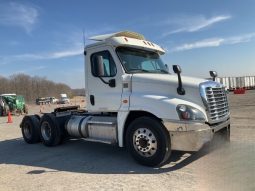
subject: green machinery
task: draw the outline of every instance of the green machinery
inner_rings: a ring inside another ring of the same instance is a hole
[[[8,114],[8,112],[11,112],[13,114],[19,114],[28,113],[28,108],[26,104],[25,103],[24,97],[22,95],[10,94],[4,94],[0,95],[0,116],[4,116]]]

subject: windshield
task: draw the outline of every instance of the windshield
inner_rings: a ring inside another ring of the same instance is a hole
[[[116,51],[123,65],[128,73],[168,73],[168,70],[164,64],[161,60],[158,54],[154,52],[138,49],[131,48],[127,47],[118,47]]]

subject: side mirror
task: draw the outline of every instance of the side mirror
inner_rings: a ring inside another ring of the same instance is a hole
[[[178,65],[173,65],[173,69],[174,73],[177,73],[175,74],[181,73],[181,67]]]
[[[210,75],[213,79],[214,82],[215,80],[215,79],[217,76],[217,72],[215,71],[210,71],[210,73],[209,71]]]
[[[98,55],[96,58],[95,63],[95,75],[98,77],[103,77],[104,75],[104,68],[103,57]]]
[[[183,88],[182,81],[180,73],[181,73],[181,67],[178,65],[173,65],[173,69],[174,73],[176,73],[178,77],[178,84],[177,93],[180,95],[185,95],[185,89]]]

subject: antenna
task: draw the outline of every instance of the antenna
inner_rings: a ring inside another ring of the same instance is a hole
[[[84,51],[84,55],[86,55],[85,48],[86,44],[86,40],[85,31],[83,28],[83,37]]]

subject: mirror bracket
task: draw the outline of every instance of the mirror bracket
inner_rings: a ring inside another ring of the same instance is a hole
[[[116,82],[115,79],[110,79],[108,82],[104,80],[104,79],[100,76],[97,77],[105,84],[107,84],[111,87],[115,87],[116,86]]]

